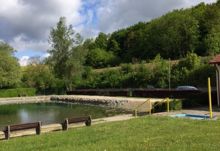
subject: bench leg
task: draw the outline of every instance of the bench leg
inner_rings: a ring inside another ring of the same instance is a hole
[[[39,120],[38,125],[36,129],[36,134],[39,135],[41,134],[41,126],[42,124]]]
[[[8,140],[10,137],[10,126],[7,126],[5,132],[4,130],[5,138],[6,139]]]
[[[69,125],[68,119],[64,119],[66,120],[62,123],[62,129],[64,130],[68,130],[68,123]]]
[[[85,121],[86,126],[91,126],[91,116],[89,116],[88,120],[86,120],[86,123]]]

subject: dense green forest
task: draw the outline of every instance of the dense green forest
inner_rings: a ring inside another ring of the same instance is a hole
[[[32,59],[27,67],[20,67],[17,59],[13,56],[14,50],[6,43],[0,42],[0,89],[16,88],[20,87],[24,88],[36,88],[38,92],[43,93],[47,92],[52,93],[62,93],[66,90],[71,90],[75,88],[146,88],[152,86],[159,88],[167,88],[169,85],[168,81],[171,80],[171,87],[175,87],[179,85],[194,85],[200,87],[206,87],[206,80],[208,76],[215,77],[215,73],[214,68],[208,64],[209,59],[216,54],[220,53],[220,0],[216,3],[212,4],[206,4],[202,3],[192,8],[186,9],[175,10],[148,22],[140,22],[130,27],[116,31],[110,34],[101,33],[94,39],[83,39],[80,35],[73,30],[72,25],[66,25],[65,17],[61,17],[56,26],[51,29],[49,40],[50,50],[47,52],[51,55],[45,60]],[[115,70],[109,69],[98,72],[93,69],[114,67],[119,66]]]
[[[141,22],[128,28],[119,30],[111,34],[100,33],[95,40],[86,40],[84,44],[89,50],[86,61],[86,65],[98,68],[117,65],[122,63],[147,61],[156,57],[159,53],[161,57],[165,59],[177,59],[185,57],[189,52],[193,52],[201,56],[212,55],[216,54],[220,52],[220,0],[216,4],[207,4],[202,3],[192,8],[187,9],[175,10],[149,22]]]

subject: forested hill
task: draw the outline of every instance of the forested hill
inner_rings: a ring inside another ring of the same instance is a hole
[[[152,59],[158,54],[163,58],[178,59],[186,56],[187,52],[194,52],[201,56],[212,55],[220,52],[220,0],[216,3],[212,4],[206,4],[202,3],[189,9],[185,9],[175,10],[164,15],[149,22],[141,22],[125,29],[119,30],[108,35],[101,32],[95,40],[88,39],[84,42],[84,46],[89,50],[86,58],[86,65],[92,66],[96,68],[118,65],[123,62],[139,62],[143,60],[146,61]]]

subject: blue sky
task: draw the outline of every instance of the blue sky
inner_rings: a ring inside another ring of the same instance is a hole
[[[174,9],[187,8],[198,4],[202,2],[209,3],[217,2],[214,0],[143,0],[6,0],[0,0],[0,39],[10,44],[16,51],[15,56],[19,58],[22,65],[25,65],[29,57],[38,56],[47,56],[47,51],[49,48],[48,39],[51,27],[54,27],[61,16],[66,17],[68,24],[72,24],[75,31],[80,33],[84,38],[95,37],[99,32],[110,33],[114,31],[134,24],[140,21],[149,21],[154,18],[158,17]]]

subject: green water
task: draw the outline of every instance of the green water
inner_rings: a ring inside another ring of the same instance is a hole
[[[27,123],[32,122],[42,121],[42,124],[59,123],[63,121],[66,118],[76,117],[83,116],[91,115],[93,119],[96,118],[106,117],[115,115],[123,113],[125,113],[125,111],[117,109],[113,109],[105,107],[96,106],[84,105],[75,104],[53,103],[36,103],[34,104],[24,104],[8,105],[4,105],[0,106],[0,129],[3,129],[5,126],[13,124]]]

